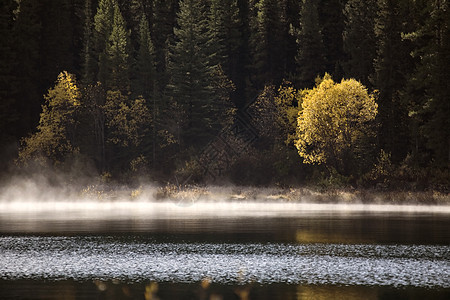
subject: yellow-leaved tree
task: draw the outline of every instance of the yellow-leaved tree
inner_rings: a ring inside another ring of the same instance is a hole
[[[339,83],[335,83],[327,73],[324,77],[313,89],[306,91],[302,103],[302,108],[298,115],[298,122],[296,146],[305,163],[316,164],[324,164],[329,168],[333,168],[340,173],[345,175],[354,174],[370,166],[369,158],[371,151],[374,151],[375,125],[374,121],[377,114],[377,105],[374,94],[369,94],[367,90],[360,82],[353,79],[344,79]]]
[[[28,137],[24,138],[21,142],[18,161],[22,163],[35,159],[42,161],[46,159],[49,159],[56,163],[61,162],[69,155],[78,152],[78,148],[73,143],[76,122],[74,116],[76,110],[80,105],[80,99],[81,95],[74,75],[64,71],[59,74],[54,87],[49,89],[47,95],[44,96],[45,102],[42,106],[42,111],[37,129],[37,132]]]

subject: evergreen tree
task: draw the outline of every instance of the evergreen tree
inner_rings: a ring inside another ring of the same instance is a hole
[[[136,77],[134,80],[134,87],[133,92],[137,95],[142,95],[145,99],[149,99],[152,94],[154,90],[155,78],[156,76],[154,52],[154,48],[150,34],[149,25],[145,16],[146,15],[142,15],[140,24],[139,37],[139,46],[137,54],[136,63]]]
[[[419,23],[415,31],[407,37],[414,41],[416,46],[413,56],[419,60],[416,70],[409,79],[408,86],[406,90],[406,98],[410,100],[409,114],[411,121],[414,140],[413,149],[416,160],[420,154],[426,157],[425,149],[431,150],[431,157],[422,163],[429,164],[430,158],[440,167],[449,167],[450,159],[450,137],[449,132],[450,124],[448,116],[450,115],[450,89],[447,83],[449,77],[450,59],[450,20],[450,8],[447,1],[421,2],[417,0],[416,7]]]
[[[221,119],[220,108],[221,103],[216,85],[223,80],[223,73],[218,71],[217,65],[212,62],[211,58],[213,54],[209,45],[211,34],[208,27],[207,8],[203,1],[185,0],[180,2],[180,10],[178,14],[178,27],[174,29],[176,41],[171,50],[169,68],[171,79],[169,88],[173,99],[179,106],[181,115],[178,120],[181,124],[181,143],[185,146],[201,147],[220,129]]]
[[[297,41],[296,42],[297,37],[293,33],[293,28],[298,27],[299,23],[300,10],[302,1],[294,0],[284,0],[284,5],[282,6],[283,12],[283,17],[285,25],[284,31],[284,35],[283,39],[285,40],[284,51],[283,55],[285,55],[285,76],[289,76],[293,81],[292,76],[297,72],[296,65],[296,57],[298,52]]]
[[[82,82],[86,85],[90,84],[94,82],[96,77],[96,71],[97,67],[95,54],[94,49],[94,41],[93,32],[94,30],[92,10],[92,0],[85,0],[85,3],[83,11],[84,22],[83,29],[83,46],[81,54],[82,68]]]
[[[151,34],[153,38],[153,42],[155,49],[155,54],[156,70],[158,75],[156,83],[158,90],[163,90],[168,82],[169,77],[166,71],[168,58],[169,44],[173,42],[173,37],[174,33],[173,30],[176,25],[176,20],[179,0],[154,0],[153,5],[153,18]]]
[[[283,12],[280,1],[274,0],[259,0],[254,8],[255,10],[251,40],[252,47],[254,48],[253,59],[253,81],[256,88],[261,88],[266,84],[275,83],[279,83],[284,75],[283,67],[285,65],[283,61],[284,57],[283,53],[284,49],[283,29],[289,30],[283,26]]]
[[[176,40],[175,44],[171,49],[169,71],[171,78],[170,90],[173,98],[180,106],[185,116],[184,120],[179,120],[183,123],[182,128],[182,142],[187,145],[203,144],[211,134],[212,121],[208,116],[208,110],[213,94],[210,75],[212,71],[208,43],[210,37],[208,29],[207,16],[207,11],[205,5],[202,1],[188,0],[180,1],[180,9],[177,20],[178,26],[174,31]]]
[[[233,79],[236,75],[238,50],[241,42],[241,34],[239,30],[240,22],[239,17],[239,13],[237,5],[237,0],[211,0],[210,12],[209,23],[210,21],[209,27],[211,31],[211,46],[215,48],[214,58],[216,63],[222,65],[224,72],[229,75]]]
[[[109,41],[112,31],[114,16],[114,8],[118,5],[117,0],[100,0],[98,6],[96,14],[94,17],[94,38],[95,54],[97,62],[97,74],[96,79],[104,84],[107,79],[109,73],[108,66],[108,56],[106,50],[107,45]]]
[[[321,31],[320,30],[318,14],[318,0],[303,0],[303,2],[300,14],[300,29],[298,29],[294,32],[297,37],[298,52],[296,59],[298,69],[297,76],[298,76],[297,80],[300,87],[312,87],[314,83],[315,78],[323,73],[325,68],[325,64],[324,49]]]
[[[407,8],[406,1],[381,0],[377,2],[379,6],[375,26],[375,31],[377,39],[377,56],[374,62],[375,74],[373,83],[376,89],[380,90],[378,99],[379,109],[378,120],[380,124],[378,137],[380,146],[385,152],[391,153],[393,162],[399,162],[405,157],[409,144],[407,122],[407,109],[406,104],[402,101],[399,92],[405,85],[408,74],[411,70],[412,62],[409,54],[412,50],[408,42],[402,41],[402,32],[404,31],[407,21],[405,13]]]
[[[369,78],[374,74],[373,62],[376,56],[376,39],[374,30],[375,26],[375,21],[377,9],[377,0],[371,0],[365,1],[361,0],[349,0],[345,6],[344,10],[344,14],[346,18],[344,34],[344,48],[348,57],[344,65],[345,72],[346,76],[359,80],[367,87],[371,86]]]
[[[107,72],[104,83],[107,89],[118,90],[126,94],[130,90],[129,71],[130,60],[129,53],[130,52],[129,45],[130,45],[129,38],[129,33],[126,28],[125,22],[123,18],[117,3],[114,7],[113,23],[112,30],[107,43],[105,51],[107,56],[106,64],[104,67]]]
[[[332,75],[334,79],[339,79],[343,77],[343,66],[342,68],[344,54],[343,45],[344,17],[343,11],[344,9],[345,0],[320,0],[318,8],[319,20],[325,52],[325,70]]]

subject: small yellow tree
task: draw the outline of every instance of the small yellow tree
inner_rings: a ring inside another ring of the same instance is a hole
[[[48,94],[44,96],[45,103],[42,107],[39,124],[37,127],[37,132],[22,140],[18,161],[24,163],[32,159],[39,159],[46,158],[56,162],[61,162],[67,155],[78,152],[78,148],[73,145],[73,139],[75,123],[74,116],[76,108],[80,105],[80,99],[81,95],[74,76],[65,71],[59,74],[54,87],[49,89]]]
[[[374,120],[377,114],[377,106],[374,94],[369,94],[366,88],[359,82],[353,79],[343,80],[339,83],[335,83],[327,73],[321,82],[314,88],[306,92],[302,104],[302,109],[299,113],[298,118],[297,137],[296,146],[300,155],[306,163],[315,164],[325,164],[342,173],[348,173],[349,169],[358,164],[358,160],[369,145],[374,132]]]

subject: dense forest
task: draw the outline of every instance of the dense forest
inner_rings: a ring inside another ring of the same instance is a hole
[[[4,175],[13,168],[34,168],[45,165],[67,171],[77,167],[88,173],[126,181],[144,177],[155,181],[200,182],[211,181],[250,185],[293,185],[311,182],[325,185],[338,185],[425,188],[448,188],[450,180],[450,31],[450,3],[444,0],[60,0],[2,0],[0,6],[0,161]]]

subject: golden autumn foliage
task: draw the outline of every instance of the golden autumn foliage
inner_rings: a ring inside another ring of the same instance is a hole
[[[81,94],[76,82],[75,76],[65,71],[59,74],[54,87],[49,89],[48,93],[44,96],[45,103],[42,107],[42,111],[36,133],[22,140],[18,161],[24,163],[31,159],[39,159],[46,158],[51,159],[55,162],[61,162],[67,154],[76,153],[78,150],[71,141],[74,131],[75,124],[74,115],[76,109],[80,104]]]
[[[106,125],[109,130],[108,142],[124,147],[135,146],[139,146],[148,130],[149,130],[148,125],[151,121],[151,115],[149,110],[146,105],[145,100],[141,97],[132,101],[118,91],[108,91],[104,109],[106,117]]]
[[[327,73],[321,82],[314,88],[307,91],[303,98],[302,109],[298,115],[298,122],[296,146],[300,155],[306,163],[319,164],[323,163],[337,169],[348,163],[347,159],[354,157],[356,152],[364,148],[362,144],[368,140],[363,137],[368,136],[373,129],[373,122],[377,114],[378,107],[373,94],[369,94],[366,88],[359,82],[353,79],[342,80],[341,83],[335,83]]]
[[[273,85],[266,86],[251,107],[251,113],[256,121],[255,127],[257,128],[260,134],[283,142],[286,144],[290,144],[294,138],[297,125],[297,118],[302,96],[302,91],[295,89],[290,82],[284,81],[276,91]]]

